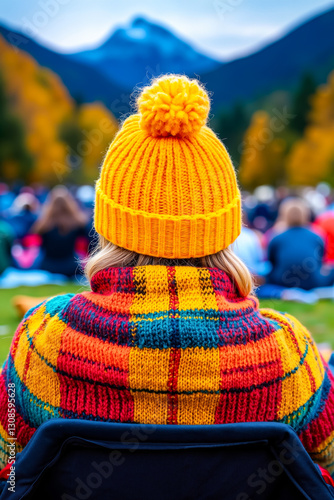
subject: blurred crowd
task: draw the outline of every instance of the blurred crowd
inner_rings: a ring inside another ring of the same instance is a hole
[[[334,286],[334,195],[329,185],[323,183],[314,188],[304,188],[293,191],[283,187],[275,189],[268,186],[262,186],[256,189],[254,193],[243,192],[243,228],[240,236],[234,244],[234,249],[238,256],[245,262],[256,277],[263,295],[273,297],[281,297],[285,290],[309,290]],[[22,270],[41,270],[64,275],[70,279],[82,271],[79,262],[85,258],[95,237],[93,225],[94,190],[92,186],[68,187],[58,186],[49,191],[45,187],[40,185],[10,189],[6,184],[0,184],[0,274],[10,267]]]
[[[268,186],[262,186],[256,189],[253,194],[243,193],[244,225],[240,236],[235,244],[235,250],[238,255],[248,266],[257,278],[257,282],[260,286],[259,295],[266,297],[298,299],[298,291],[328,288],[334,285],[334,197],[329,184],[322,183],[315,188],[306,188],[293,190],[283,187],[275,189]],[[332,298],[332,290],[327,296]],[[293,288],[294,296],[290,295]],[[283,294],[287,290],[289,294]]]
[[[63,275],[70,278],[81,272],[80,261],[87,255],[94,233],[92,226],[94,199],[94,189],[90,186],[68,188],[64,186],[58,186],[49,191],[44,186],[22,187],[16,191],[9,189],[7,185],[0,183],[0,273],[4,272],[9,266],[23,270],[37,269]]]

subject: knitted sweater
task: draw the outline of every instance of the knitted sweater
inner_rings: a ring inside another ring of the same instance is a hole
[[[49,299],[27,313],[17,330],[0,377],[0,424],[2,465],[7,462],[9,442],[14,435],[17,439],[17,452],[26,445],[38,426],[50,418],[75,418],[114,422],[129,422],[163,424],[216,424],[250,421],[276,421],[290,424],[297,432],[306,448],[314,460],[328,467],[333,462],[334,414],[334,379],[319,355],[317,348],[308,331],[294,317],[271,310],[259,310],[257,300],[253,295],[242,299],[225,272],[214,268],[144,266],[132,268],[112,268],[96,273],[91,284],[92,290],[75,295],[69,294]],[[15,432],[9,427],[8,392],[10,396],[15,383]]]

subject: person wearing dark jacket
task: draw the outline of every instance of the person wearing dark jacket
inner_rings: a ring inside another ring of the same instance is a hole
[[[307,290],[319,287],[324,287],[333,285],[334,281],[334,268],[323,268],[323,261],[325,250],[325,245],[323,239],[309,228],[310,212],[308,207],[303,199],[292,198],[285,201],[284,211],[286,219],[287,229],[283,232],[273,238],[269,245],[268,252],[268,258],[272,265],[272,270],[268,278],[269,283],[281,286],[287,288],[300,288]]]

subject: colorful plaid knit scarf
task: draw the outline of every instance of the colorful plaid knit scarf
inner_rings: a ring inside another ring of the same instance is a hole
[[[257,299],[252,296],[242,299],[226,274],[222,270],[187,267],[146,266],[131,268],[112,268],[97,273],[91,283],[92,291],[60,296],[50,299],[28,313],[19,326],[0,377],[0,424],[2,465],[7,461],[8,426],[7,391],[11,384],[15,384],[16,436],[19,450],[25,446],[39,425],[51,418],[77,418],[116,422],[133,422],[163,424],[215,424],[249,421],[276,421],[291,424],[314,460],[328,466],[333,460],[334,416],[334,400],[333,377],[323,363],[308,331],[293,317],[270,310],[259,310]]]

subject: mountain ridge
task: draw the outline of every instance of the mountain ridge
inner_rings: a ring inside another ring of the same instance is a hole
[[[131,112],[130,102],[132,89],[139,87],[154,77],[166,72],[184,73],[191,77],[199,77],[212,96],[212,107],[214,112],[233,106],[237,102],[248,102],[279,89],[294,90],[304,73],[311,72],[318,84],[324,82],[330,70],[334,69],[334,7],[305,22],[274,42],[249,55],[224,63],[217,63],[209,58],[209,64],[213,61],[216,67],[208,71],[205,66],[208,62],[208,58],[199,53],[186,42],[180,40],[167,28],[153,23],[142,17],[135,17],[124,27],[118,27],[97,49],[90,49],[70,55],[58,53],[47,48],[25,35],[0,25],[0,33],[10,42],[17,38],[20,42],[19,48],[29,53],[40,65],[48,67],[59,75],[73,97],[80,101],[89,102],[100,100],[119,118]],[[132,85],[124,81],[118,75],[126,70],[134,74]],[[176,47],[184,48],[178,51],[173,63]],[[169,44],[161,43],[167,37]],[[112,64],[113,56],[118,60]],[[203,62],[205,68],[199,69]]]
[[[213,93],[216,101],[222,106],[241,100],[253,99],[264,93],[272,92],[278,88],[291,89],[303,75],[310,72],[315,76],[315,80],[319,83],[324,82],[329,72],[334,69],[334,38],[332,34],[334,30],[334,8],[326,11],[300,25],[279,39],[262,48],[256,52],[229,62],[225,63],[213,71],[201,75],[201,79]],[[317,39],[317,43],[310,43],[309,39]],[[247,85],[243,84],[247,78]],[[258,77],[261,72],[261,81]],[[267,72],[270,68],[270,76]],[[275,65],[276,60],[280,63]]]

